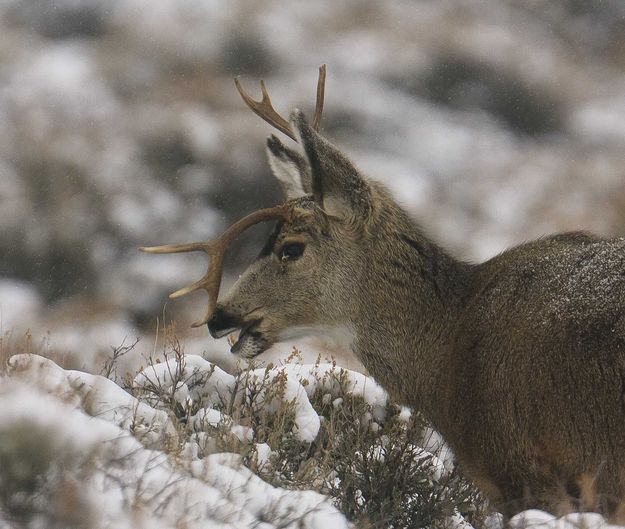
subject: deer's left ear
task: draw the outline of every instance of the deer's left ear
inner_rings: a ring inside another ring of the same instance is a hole
[[[267,140],[267,153],[269,161],[273,174],[279,181],[288,200],[312,194],[310,168],[304,157],[297,152],[284,146],[279,139],[272,135]]]
[[[291,115],[291,122],[299,142],[303,149],[310,170],[312,193],[315,200],[329,215],[347,220],[351,223],[358,223],[366,220],[370,217],[372,210],[372,189],[366,178],[361,175],[351,162],[335,147],[326,140],[309,125],[301,111],[295,110]]]

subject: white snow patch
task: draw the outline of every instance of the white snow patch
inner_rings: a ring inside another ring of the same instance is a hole
[[[185,463],[163,451],[166,443],[153,442],[146,446],[146,432],[141,432],[141,426],[160,438],[175,435],[166,413],[134,398],[110,380],[80,372],[64,370],[49,360],[35,355],[16,355],[9,360],[9,379],[0,384],[0,435],[9,440],[25,428],[30,431],[31,447],[51,456],[50,464],[37,475],[37,482],[52,494],[40,496],[37,506],[40,510],[54,512],[54,499],[71,480],[82,485],[74,490],[82,509],[75,515],[84,516],[90,527],[97,529],[107,527],[133,528],[139,526],[149,529],[182,526],[192,529],[210,527],[227,529],[252,528],[349,528],[349,524],[324,495],[309,491],[289,491],[273,487],[242,466],[240,456],[233,454],[212,454],[200,459],[194,443],[186,443],[184,453],[191,459]],[[15,450],[9,455],[18,465],[20,457],[30,457],[19,444],[3,443],[3,450]],[[191,358],[186,365],[191,376],[207,367],[202,359]],[[151,373],[164,383],[173,380],[162,366]],[[270,456],[269,446],[258,444],[256,448],[260,463]],[[204,412],[205,419],[214,422],[222,419],[214,410]],[[61,479],[55,468],[65,460]],[[216,380],[231,380],[222,373],[216,376]],[[214,392],[219,384],[212,380]],[[211,365],[209,369],[213,376],[216,371]],[[187,394],[193,395],[194,387]]]
[[[42,308],[42,300],[36,289],[31,284],[16,280],[0,278],[0,334],[12,330],[24,330],[36,323],[39,314]]]
[[[320,420],[309,399],[317,389],[336,398],[345,392],[362,398],[373,408],[373,414],[366,422],[381,421],[386,417],[387,393],[371,379],[360,373],[339,368],[332,364],[288,365],[272,368],[262,368],[245,371],[235,377],[197,355],[185,355],[183,363],[174,359],[150,366],[136,376],[134,382],[136,388],[146,390],[145,399],[153,405],[158,405],[158,398],[150,396],[150,388],[160,388],[159,393],[166,392],[184,407],[189,402],[201,400],[210,406],[226,406],[232,398],[245,398],[246,388],[255,388],[258,392],[257,400],[267,411],[274,412],[287,403],[295,407],[295,434],[301,441],[312,442],[319,432]],[[224,421],[221,416],[207,410],[194,415],[192,424],[200,424],[204,419],[213,425]],[[282,391],[279,395],[265,391],[279,379],[282,384]],[[247,437],[250,432],[244,431],[237,434]],[[233,395],[234,388],[238,388],[238,395]]]

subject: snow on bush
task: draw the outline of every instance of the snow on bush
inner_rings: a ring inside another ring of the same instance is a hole
[[[163,359],[140,370],[125,389],[106,377],[60,368],[51,360],[31,353],[10,356],[6,373],[0,383],[0,529],[17,522],[20,527],[121,527],[301,528],[351,527],[352,522],[369,527],[499,529],[504,525],[498,513],[488,513],[472,486],[457,473],[450,460],[443,460],[414,442],[425,431],[416,414],[389,402],[387,394],[369,377],[328,364],[270,366],[260,369],[249,368],[233,376],[197,355],[185,355],[177,347]],[[513,529],[528,527],[555,529],[613,527],[597,514],[574,514],[559,518],[540,511],[526,511],[509,521]]]
[[[200,400],[208,406],[200,409],[192,418],[195,423],[207,417],[212,406],[229,406],[232,398],[240,400],[250,396],[256,387],[258,405],[270,412],[277,410],[284,403],[290,403],[295,412],[293,433],[300,441],[313,442],[319,432],[320,420],[309,399],[317,391],[322,391],[326,396],[338,398],[345,390],[353,395],[362,397],[373,408],[377,418],[384,419],[387,394],[372,380],[359,373],[343,370],[342,384],[334,374],[339,370],[332,364],[298,365],[288,365],[275,369],[250,369],[234,377],[199,356],[186,355],[183,360],[171,359],[163,363],[152,365],[138,374],[134,381],[136,388],[148,393],[148,398],[158,405],[149,394],[156,395],[170,394],[173,400],[180,406],[190,406]],[[278,393],[269,389],[279,387]]]
[[[119,386],[107,378],[78,371],[63,369],[50,360],[38,355],[13,355],[9,360],[9,372],[34,382],[39,390],[62,397],[64,401],[80,407],[91,416],[110,422],[123,429],[132,431],[135,436],[140,436],[143,443],[151,445],[159,441],[177,435],[166,413],[137,400]]]
[[[2,509],[4,516],[23,522],[32,527],[59,527],[67,525],[81,527],[213,527],[217,528],[270,527],[349,527],[348,523],[323,495],[310,491],[289,491],[271,486],[240,464],[240,457],[234,454],[212,454],[200,459],[188,450],[183,458],[177,448],[180,434],[166,413],[136,399],[107,378],[74,371],[65,371],[49,360],[35,355],[16,355],[9,359],[9,377],[0,390],[0,466],[5,470],[0,477]]]
[[[328,364],[270,366],[260,369],[248,368],[233,376],[197,355],[184,355],[175,343],[162,362],[151,363],[137,374],[126,389],[106,377],[62,368],[46,357],[23,353],[8,358],[8,371],[0,395],[0,462],[10,462],[2,476],[0,506],[9,518],[29,526],[126,527],[204,526],[219,527],[349,527],[351,522],[389,523],[396,527],[469,526],[450,498],[470,500],[466,487],[433,455],[411,442],[413,415],[389,403],[386,393],[369,377]]]
[[[529,510],[518,514],[509,520],[509,525],[510,529],[524,529],[528,528],[535,529],[616,529],[624,527],[622,526],[610,524],[600,515],[596,513],[571,513],[559,518],[551,514],[538,510]]]

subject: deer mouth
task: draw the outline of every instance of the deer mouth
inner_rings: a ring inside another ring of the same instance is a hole
[[[237,341],[232,346],[230,350],[231,354],[236,354],[241,357],[249,359],[255,357],[266,349],[268,345],[268,341],[259,330],[259,327],[262,319],[258,319],[253,321],[241,328]]]

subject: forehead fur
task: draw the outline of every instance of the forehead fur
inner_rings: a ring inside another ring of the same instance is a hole
[[[283,224],[283,231],[294,232],[300,232],[304,231],[311,232],[317,232],[326,230],[327,219],[322,210],[314,200],[312,195],[302,197],[298,197],[287,202],[291,209],[291,218],[289,222]]]
[[[316,204],[312,195],[306,195],[304,196],[295,198],[288,201],[287,204],[294,209],[302,209],[309,210],[318,209],[318,206]]]
[[[311,195],[295,198],[286,202],[290,210],[290,221],[281,220],[276,223],[272,232],[263,247],[258,257],[263,257],[271,254],[276,244],[285,237],[292,234],[305,233],[315,236],[320,233],[324,233],[327,231],[325,216]]]

